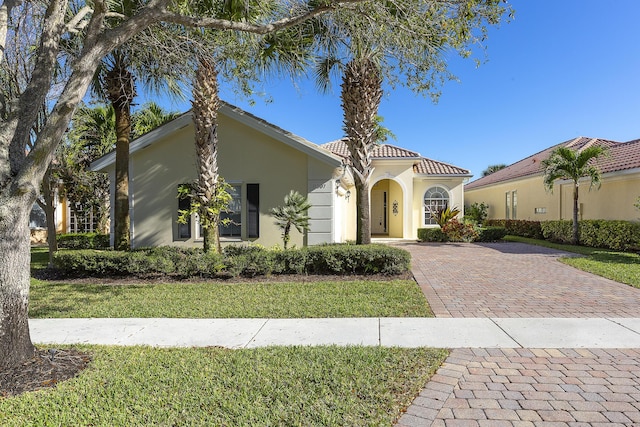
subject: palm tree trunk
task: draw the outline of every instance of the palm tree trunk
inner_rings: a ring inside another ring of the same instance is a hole
[[[136,95],[134,77],[127,69],[124,63],[119,58],[113,68],[107,73],[106,82],[108,97],[114,109],[116,125],[116,150],[115,179],[114,228],[114,249],[119,250],[127,250],[131,249],[130,236],[129,193],[129,150],[131,130],[131,117],[130,106]]]
[[[28,221],[30,210],[34,200],[23,194],[0,194],[0,372],[4,368],[16,365],[32,357],[35,350],[30,337],[28,321],[28,299],[30,283],[30,237]]]
[[[356,243],[361,244],[369,244],[371,240],[370,207],[370,196],[369,191],[371,175],[373,171],[371,164],[371,154],[376,142],[376,119],[382,95],[382,78],[378,67],[371,59],[353,59],[347,66],[343,78],[341,99],[344,115],[344,128],[347,136],[346,140],[350,153],[350,160],[353,171],[357,194],[357,228]]]
[[[576,182],[574,183],[573,202],[573,209],[572,232],[572,244],[577,245],[579,241],[578,213],[579,212],[578,195],[579,190],[578,183]]]
[[[217,72],[214,64],[201,57],[199,63],[193,89],[193,117],[195,128],[195,139],[198,174],[197,195],[201,208],[199,214],[204,233],[204,250],[220,252],[219,225],[219,214],[211,212],[208,208],[217,202],[217,196],[219,177],[217,158],[218,141],[217,134],[217,114],[220,107],[219,91],[217,79]]]
[[[115,188],[114,219],[114,249],[119,250],[130,250],[130,226],[129,203],[129,155],[130,113],[129,106],[119,106],[119,109],[114,105],[116,120],[116,127],[117,139],[116,143]]]

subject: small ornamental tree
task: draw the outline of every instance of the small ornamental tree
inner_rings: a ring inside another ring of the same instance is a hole
[[[284,206],[274,207],[270,212],[272,216],[276,219],[275,224],[282,229],[283,244],[286,250],[290,239],[290,232],[292,226],[296,228],[298,232],[303,233],[309,229],[309,221],[308,210],[312,207],[307,198],[296,191],[292,190],[289,194],[284,197]]]
[[[542,166],[544,173],[544,185],[548,191],[552,191],[555,181],[559,179],[564,179],[572,181],[573,185],[573,217],[572,244],[578,244],[579,239],[578,218],[579,180],[583,177],[588,177],[590,180],[589,190],[594,187],[600,187],[601,175],[600,170],[594,162],[599,157],[606,153],[606,148],[599,145],[592,145],[580,150],[573,150],[567,147],[559,147],[552,151],[549,157],[542,162]]]
[[[220,219],[221,214],[227,211],[232,198],[229,192],[230,186],[222,177],[218,177],[217,185],[214,186],[214,193],[210,194],[204,194],[200,191],[200,187],[199,183],[181,185],[178,189],[178,198],[191,200],[189,209],[183,210],[179,210],[178,223],[187,224],[189,219],[193,214],[197,214],[199,219],[199,223],[203,230],[204,243],[204,252],[221,252],[218,229],[218,225],[228,225],[231,221],[228,219]]]

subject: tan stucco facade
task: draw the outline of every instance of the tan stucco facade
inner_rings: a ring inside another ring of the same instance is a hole
[[[309,232],[304,235],[293,229],[291,233],[290,247],[333,242],[338,234],[334,228],[333,218],[337,197],[334,190],[334,180],[340,165],[339,160],[296,141],[253,118],[227,110],[227,114],[220,114],[218,132],[218,164],[220,173],[239,195],[240,210],[240,235],[220,238],[223,245],[245,241],[268,246],[282,245],[281,230],[277,227],[269,213],[272,208],[283,204],[285,195],[294,190],[308,197],[313,206],[309,213],[312,218]],[[194,129],[190,117],[186,117],[159,135],[151,138],[148,144],[138,141],[130,156],[130,209],[132,244],[133,248],[166,245],[197,247],[203,245],[197,217],[192,217],[187,238],[180,232],[177,191],[180,185],[192,182],[196,179],[196,156],[194,144]],[[258,237],[249,236],[247,229],[248,207],[248,186],[258,193]],[[113,164],[106,160],[96,169],[108,172],[111,184],[115,181]]]
[[[556,183],[552,192],[545,191],[542,174],[495,184],[489,186],[465,190],[466,204],[484,203],[489,205],[488,219],[507,219],[507,200],[512,205],[508,217],[514,219],[543,221],[548,220],[571,219],[573,211],[573,183],[562,181]],[[579,211],[580,219],[639,220],[640,212],[633,206],[640,193],[640,169],[622,172],[603,174],[601,188],[594,187],[589,191],[589,182],[586,178],[579,183]],[[515,217],[513,213],[513,197],[515,193],[517,202]]]

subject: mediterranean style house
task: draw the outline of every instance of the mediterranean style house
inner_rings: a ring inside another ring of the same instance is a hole
[[[74,209],[70,205],[67,199],[56,194],[55,198],[56,202],[54,214],[55,214],[56,234],[70,233],[93,232],[98,232],[99,230],[97,218],[90,212],[78,215]],[[37,245],[46,244],[48,231],[47,228],[45,211],[35,202],[30,213],[29,225],[31,236],[31,244]]]
[[[293,231],[290,243],[300,246],[356,240],[356,194],[348,164],[346,143],[339,141],[317,145],[231,105],[224,103],[218,114],[219,172],[232,187],[233,200],[228,215],[233,220],[231,225],[221,228],[222,243],[253,242],[267,246],[282,244],[281,232],[268,212],[273,208],[283,204],[284,197],[291,189],[307,196],[312,206],[310,210],[310,230],[304,235]],[[178,210],[186,208],[177,197],[178,186],[196,180],[194,133],[191,112],[187,113],[133,141],[130,146],[130,210],[132,247],[168,245],[199,246],[202,241],[197,217],[193,216],[188,224],[178,224]],[[417,228],[433,225],[431,211],[446,205],[462,207],[464,203],[463,183],[471,176],[467,170],[425,158],[414,152],[390,145],[381,145],[374,151],[372,162],[374,169],[371,184],[371,224],[374,237],[417,239]],[[109,173],[112,201],[114,196],[115,152],[94,161],[92,170]]]
[[[601,188],[589,190],[589,182],[587,177],[579,188],[579,219],[596,219],[639,220],[640,212],[634,205],[640,194],[640,139],[622,143],[608,140],[583,137],[579,137],[543,150],[494,173],[471,182],[465,186],[465,197],[467,204],[484,203],[489,205],[488,219],[556,220],[573,218],[573,187],[570,181],[556,181],[552,192],[547,192],[544,186],[541,162],[546,159],[555,148],[562,146],[577,150],[596,144],[607,147],[608,154],[598,159],[597,164],[602,174]]]

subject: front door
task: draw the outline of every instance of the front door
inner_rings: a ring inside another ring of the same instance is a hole
[[[388,234],[387,200],[387,192],[380,190],[372,190],[371,195],[371,234]]]

